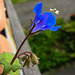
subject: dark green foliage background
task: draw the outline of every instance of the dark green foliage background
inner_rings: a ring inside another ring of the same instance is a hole
[[[35,0],[12,0],[12,3],[15,4],[24,2],[33,1]]]
[[[74,47],[75,43],[75,23],[74,21],[70,21],[67,23],[64,22],[62,18],[58,18],[60,19],[57,19],[57,24],[55,25],[61,25],[61,27],[58,31],[54,32],[49,30],[44,31],[44,33],[40,33],[34,36],[31,36],[28,40],[28,41],[33,52],[40,58],[39,62],[40,62],[39,66],[41,71],[44,72],[42,71],[50,70],[52,68],[60,67],[64,65],[69,62],[69,61],[74,60],[75,56],[75,45]],[[27,31],[28,27],[27,26],[25,33],[29,33]]]

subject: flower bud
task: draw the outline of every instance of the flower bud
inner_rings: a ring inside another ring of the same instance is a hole
[[[33,54],[30,56],[31,60],[33,66],[37,64],[39,64],[38,58],[39,59],[35,54]]]
[[[21,58],[22,59],[20,60],[24,62],[27,58],[27,56],[24,56]]]
[[[27,68],[30,68],[30,63],[31,61],[29,57],[28,60],[27,58],[23,65],[24,66],[22,67],[27,66]]]

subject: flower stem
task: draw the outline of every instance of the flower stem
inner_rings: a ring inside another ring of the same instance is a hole
[[[18,54],[25,41],[27,40],[31,33],[32,32],[30,32],[23,41],[19,47],[15,55],[10,63],[12,65],[17,57]]]
[[[28,56],[26,53],[29,53],[31,55],[33,54],[29,51],[24,51],[26,52],[23,52],[17,55],[17,57],[18,57],[24,54]]]

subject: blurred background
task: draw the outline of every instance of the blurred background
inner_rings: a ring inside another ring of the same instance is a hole
[[[44,31],[44,33],[41,33],[34,36],[31,36],[28,40],[29,43],[32,51],[40,58],[39,62],[41,63],[38,65],[42,74],[43,75],[75,75],[75,0],[12,0],[12,2],[13,4],[20,21],[25,34],[28,34],[28,30],[30,26],[30,17],[33,21],[34,20],[35,14],[33,13],[33,9],[36,4],[40,2],[44,3],[43,4],[43,11],[41,12],[49,11],[50,8],[56,8],[60,11],[59,14],[60,15],[55,15],[57,19],[56,24],[57,25],[61,25],[61,27],[58,31],[54,32],[53,32],[49,30]]]

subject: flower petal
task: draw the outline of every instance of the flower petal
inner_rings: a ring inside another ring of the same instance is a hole
[[[40,13],[41,15],[43,3],[37,3],[39,4],[35,5],[33,12],[36,13]]]
[[[55,27],[54,27],[49,30],[56,31],[61,27],[60,25]]]
[[[41,21],[42,17],[41,15],[43,3],[38,3],[34,8],[33,12],[36,13],[35,20],[34,18],[34,23],[36,23],[37,24],[40,19]]]
[[[48,25],[44,26],[41,30],[46,30],[52,28]]]
[[[46,12],[41,15],[42,17],[42,18],[38,24],[37,23],[33,31],[36,31],[41,29],[42,30],[49,29],[55,25],[56,23],[56,19],[54,15],[50,12]],[[46,27],[46,28],[45,29],[45,27]]]
[[[36,25],[32,32],[35,32],[43,28],[46,24],[46,22],[49,16],[49,15],[44,13],[40,16],[42,16],[42,18]]]
[[[41,15],[41,14],[36,14],[34,21],[35,25],[36,24],[43,18]]]
[[[49,17],[46,22],[46,24],[52,26],[50,27],[54,27],[54,26],[56,23],[56,19],[54,15],[52,14],[54,13],[48,12],[45,13],[49,15]]]

